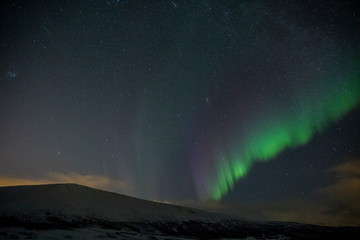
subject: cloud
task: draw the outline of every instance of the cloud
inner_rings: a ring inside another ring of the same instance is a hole
[[[323,188],[315,190],[311,199],[296,199],[269,201],[263,200],[248,202],[226,203],[219,201],[203,201],[189,200],[175,203],[178,205],[192,207],[214,212],[220,212],[238,216],[249,219],[264,221],[285,221],[298,222],[321,225],[336,226],[360,226],[360,159],[347,161],[332,168],[326,171],[334,177],[334,183]]]
[[[328,186],[316,190],[314,194],[314,198],[305,201],[295,200],[280,205],[262,212],[265,217],[280,220],[286,220],[336,226],[360,226],[360,159],[354,159],[335,166],[327,170],[335,179],[334,183]]]
[[[131,194],[133,189],[130,185],[123,181],[106,177],[101,175],[81,174],[73,172],[67,173],[52,172],[48,172],[41,178],[35,179],[19,178],[0,176],[0,186],[7,186],[30,185],[48,184],[61,183],[74,183],[91,187],[99,189],[121,193]]]
[[[95,188],[98,188],[106,190],[119,191],[125,190],[126,186],[127,186],[124,181],[122,181],[98,175],[82,175],[74,172],[65,174],[63,173],[51,172],[47,174],[49,178],[56,182],[65,183],[75,183]]]
[[[360,226],[360,159],[356,160],[352,160],[336,166],[328,171],[334,174],[338,177],[338,180],[333,184],[325,188],[319,189],[319,193],[327,197],[330,202],[332,207],[333,208],[329,210],[329,214],[337,214],[337,215],[347,219],[356,222],[356,225]]]
[[[355,160],[350,160],[344,163],[338,165],[328,170],[330,172],[337,173],[344,177],[355,177],[360,178],[360,159],[353,159]]]
[[[10,177],[0,176],[0,187],[9,186],[27,185],[31,185],[46,184],[50,183],[49,181],[36,179],[15,178]]]

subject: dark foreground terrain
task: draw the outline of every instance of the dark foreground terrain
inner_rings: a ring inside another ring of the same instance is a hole
[[[297,223],[279,222],[259,222],[242,220],[219,214],[208,213],[200,210],[142,200],[73,184],[57,184],[53,185],[10,187],[0,188],[0,239],[360,239],[360,228],[352,227],[328,227]]]
[[[0,239],[77,239],[80,237],[86,239],[90,238],[97,239],[359,239],[360,231],[358,228],[335,228],[293,223],[281,223],[273,222],[259,223],[234,220],[212,221],[194,221],[196,220],[184,221],[126,222],[109,222],[93,219],[79,219],[70,222],[50,215],[47,222],[31,223],[21,220],[13,218],[1,218]]]

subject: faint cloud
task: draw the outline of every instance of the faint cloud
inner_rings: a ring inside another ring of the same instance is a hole
[[[125,190],[126,186],[127,186],[124,181],[122,181],[98,175],[84,175],[73,172],[65,174],[63,173],[53,172],[49,172],[47,175],[49,179],[53,180],[54,182],[67,183],[76,183],[78,184],[101,189],[115,191],[120,191]]]
[[[99,189],[121,193],[132,194],[132,187],[128,184],[123,181],[106,177],[99,175],[84,174],[74,173],[76,172],[66,173],[50,172],[46,173],[44,177],[37,179],[15,178],[10,177],[0,176],[0,186],[7,186],[30,185],[48,184],[61,183],[73,183]]]
[[[334,176],[334,183],[328,186],[315,191],[312,198],[306,200],[302,199],[298,199],[269,201],[263,200],[248,202],[227,203],[219,201],[205,201],[189,200],[178,202],[170,202],[176,204],[201,209],[207,211],[224,213],[253,220],[266,221],[284,221],[297,222],[321,225],[336,226],[360,226],[360,159],[355,159],[335,166],[325,171]]]
[[[14,178],[2,176],[0,176],[0,185],[1,187],[8,186],[28,185],[49,184],[47,183],[51,183],[49,181],[37,180],[28,179],[20,178]]]
[[[344,163],[338,165],[328,170],[330,172],[341,174],[341,176],[346,177],[355,177],[360,178],[360,159],[353,159],[355,160],[350,160]]]
[[[338,180],[333,184],[325,188],[319,189],[319,193],[327,197],[331,203],[331,207],[328,213],[331,214],[335,214],[340,217],[353,220],[356,224],[356,225],[360,226],[360,159],[357,159],[343,163],[332,168],[328,171],[338,176]]]
[[[314,195],[314,199],[305,201],[295,200],[275,206],[274,207],[263,211],[262,214],[266,218],[279,220],[304,222],[317,224],[337,226],[360,226],[360,159],[354,159],[335,166],[327,170],[331,174],[336,178],[334,183],[326,187],[317,190]]]

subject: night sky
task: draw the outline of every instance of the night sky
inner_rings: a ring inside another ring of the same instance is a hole
[[[270,220],[286,220],[334,225],[360,225],[360,10],[355,1],[217,1],[213,0],[191,1],[140,1],[110,0],[22,1],[0,2],[0,186],[8,185],[73,182],[151,200],[178,204],[234,214],[253,219]]]

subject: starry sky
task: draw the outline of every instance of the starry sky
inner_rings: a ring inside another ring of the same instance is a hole
[[[234,214],[252,219],[269,220],[287,220],[332,225],[360,225],[360,10],[355,1],[237,1],[233,0],[165,1],[87,0],[35,1],[6,0],[0,2],[0,186],[10,185],[73,182],[151,200]]]

